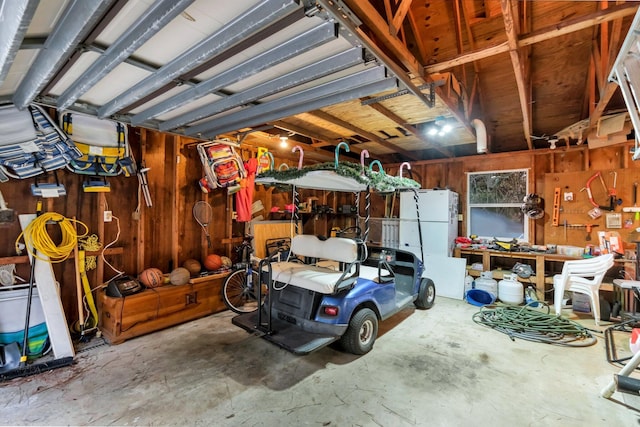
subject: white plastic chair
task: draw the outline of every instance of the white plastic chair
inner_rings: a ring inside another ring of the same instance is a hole
[[[554,303],[556,315],[561,315],[562,304],[565,291],[570,291],[585,294],[589,296],[591,301],[591,307],[594,317],[596,325],[599,325],[600,315],[599,292],[599,288],[605,274],[614,265],[614,258],[613,254],[606,254],[597,257],[586,259],[566,261],[563,266],[562,273],[555,275],[553,279],[554,287]]]

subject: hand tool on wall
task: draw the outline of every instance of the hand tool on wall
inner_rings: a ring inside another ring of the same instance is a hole
[[[558,186],[554,190],[554,198],[553,211],[552,224],[553,226],[557,226],[559,225],[560,203],[560,194],[561,190]]]
[[[633,207],[623,207],[622,211],[629,213],[627,212],[635,213],[634,218],[636,222],[640,219],[640,207],[637,206],[637,204],[638,182],[634,182],[633,185],[633,194],[632,192]]]
[[[585,228],[587,233],[585,239],[585,240],[590,241],[592,240],[591,232],[593,227],[598,227],[598,224],[569,224],[565,226],[567,226],[571,228]]]
[[[145,201],[146,207],[152,207],[152,201],[150,192],[148,184],[147,173],[151,168],[145,167],[139,167],[137,174],[139,182],[139,187],[143,194]]]
[[[638,207],[638,183],[634,181],[633,186],[633,207],[636,208]],[[637,222],[640,218],[640,211],[636,210],[636,215],[634,219]]]
[[[613,184],[613,185],[609,190],[610,206],[612,211],[614,210],[616,206],[622,204],[622,200],[621,199],[617,197],[617,171],[613,171],[609,173],[614,175]]]
[[[590,202],[595,208],[607,210],[613,210],[613,206],[601,206],[595,202],[591,189],[591,184],[596,178],[600,178],[600,180],[606,192],[608,192],[608,190],[601,175],[601,172],[597,172],[592,176],[588,179],[586,185],[581,191],[586,191]]]

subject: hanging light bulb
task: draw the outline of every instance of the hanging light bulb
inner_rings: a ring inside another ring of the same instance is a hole
[[[453,126],[448,123],[447,119],[443,116],[438,116],[432,123],[427,130],[427,134],[431,136],[436,136],[442,137],[444,136],[453,130]]]
[[[279,137],[280,141],[280,147],[285,148],[289,147],[288,146],[288,136],[284,135],[282,135]]]

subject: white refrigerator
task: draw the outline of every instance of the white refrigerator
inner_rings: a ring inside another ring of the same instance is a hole
[[[416,203],[413,192],[403,192],[400,196],[400,219],[399,232],[400,248],[413,252],[422,259],[427,255],[435,255],[452,256],[458,231],[458,194],[449,190],[418,190],[418,212],[416,210]],[[420,251],[420,238],[419,229],[421,230],[423,252]],[[418,213],[419,213],[420,229],[418,225]]]
[[[416,203],[413,192],[402,192],[400,198],[399,249],[410,251],[420,258],[426,267],[423,276],[433,280],[436,287],[436,294],[441,296],[458,299],[464,298],[464,277],[466,273],[466,260],[452,257],[455,242],[458,232],[458,194],[449,190],[417,190],[418,199],[416,212]],[[420,234],[422,238],[422,251],[420,241]],[[420,225],[418,228],[418,213]]]

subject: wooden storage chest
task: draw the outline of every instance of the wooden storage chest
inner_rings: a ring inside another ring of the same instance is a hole
[[[167,285],[152,289],[147,289],[140,293],[120,298],[108,297],[103,289],[98,292],[97,301],[99,316],[99,327],[106,340],[112,344],[118,344],[128,339],[212,314],[227,309],[223,302],[221,287],[228,273],[224,273],[191,279],[187,284],[178,286]]]

